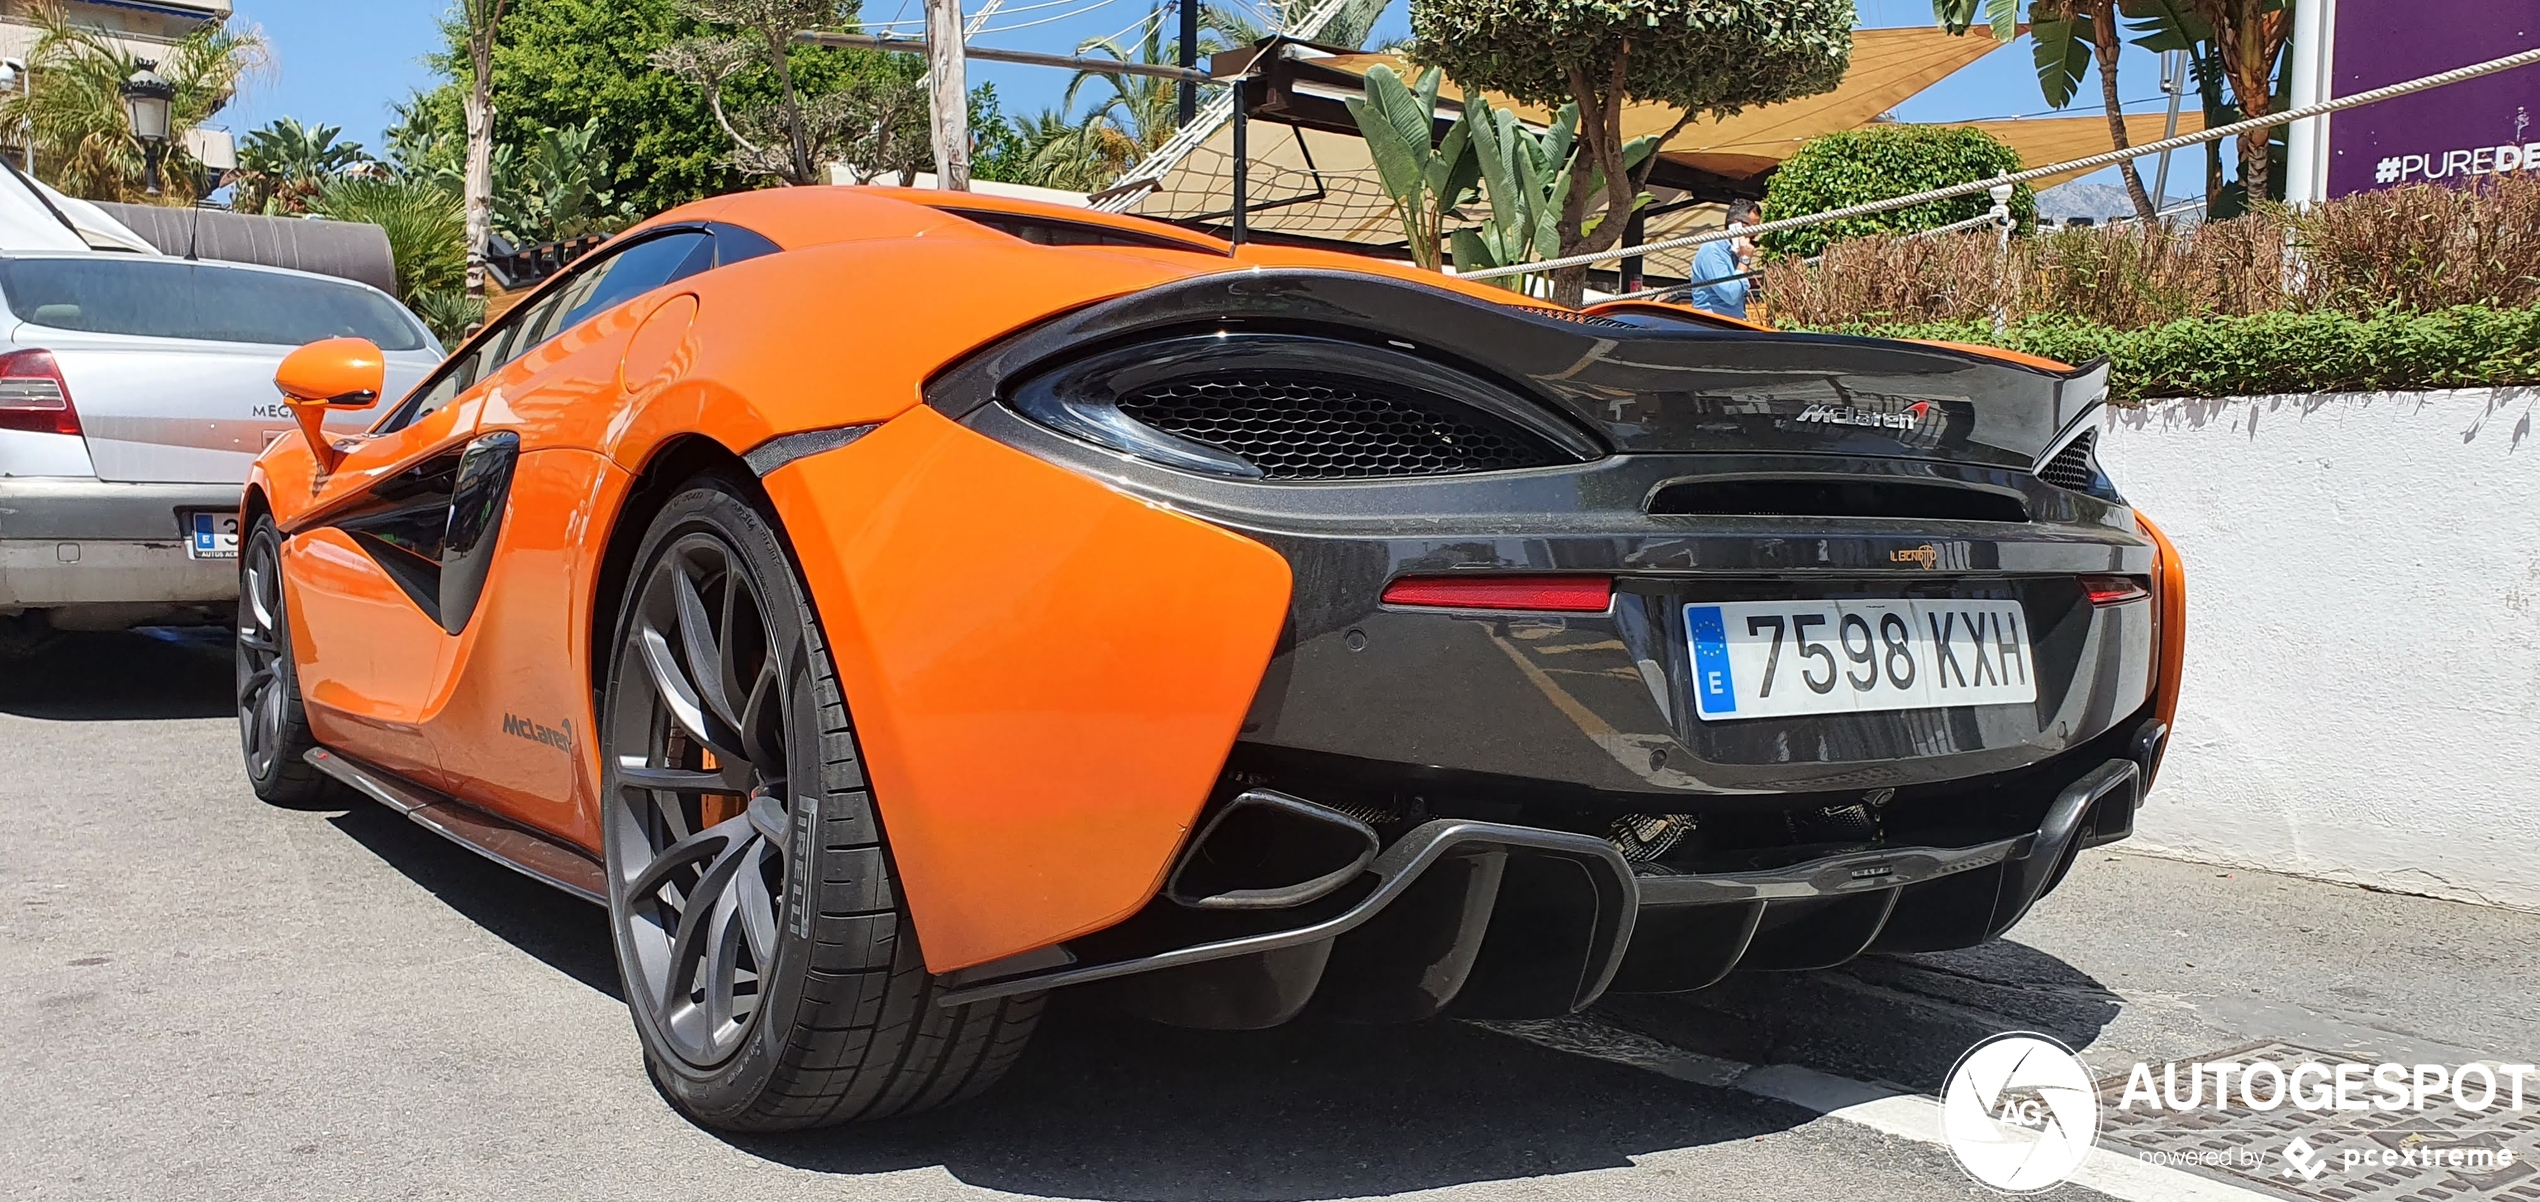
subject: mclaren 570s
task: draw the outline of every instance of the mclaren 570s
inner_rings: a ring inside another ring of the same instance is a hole
[[[959,193],[807,187],[719,198],[661,215],[575,263],[477,333],[409,393],[384,399],[379,351],[353,338],[301,347],[276,378],[301,426],[258,460],[243,500],[237,694],[247,775],[265,800],[313,806],[349,787],[509,867],[606,908],[627,1002],[660,1092],[700,1124],[759,1131],[903,1114],[983,1091],[1018,1057],[1049,990],[1084,988],[1155,1021],[1213,1027],[1565,1015],[1612,991],[1698,991],[1734,970],[1817,969],[1864,953],[1961,948],[2003,934],[2093,846],[2125,837],[2161,758],[2178,687],[2185,586],[2175,551],[2118,493],[2094,457],[2107,373],[1976,348],[1776,332],[1673,306],[1624,301],[1575,310],[1382,260],[1224,242],[1166,224]],[[388,403],[361,436],[329,434],[326,414]]]

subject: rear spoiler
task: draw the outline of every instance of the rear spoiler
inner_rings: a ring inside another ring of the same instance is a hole
[[[1542,307],[1512,295],[1507,304],[1390,277],[1322,269],[1249,269],[1196,276],[1074,310],[991,345],[950,368],[926,389],[929,402],[956,419],[993,399],[996,385],[1061,361],[1143,339],[1244,328],[1345,338],[1406,350],[1496,382],[1556,415],[1613,453],[1698,452],[1784,453],[1934,459],[2034,472],[2085,430],[2108,396],[2108,364],[2073,367],[1987,348],[1772,330]]]

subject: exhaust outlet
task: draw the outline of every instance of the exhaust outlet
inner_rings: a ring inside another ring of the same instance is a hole
[[[1164,896],[1175,904],[1198,910],[1270,910],[1298,906],[1326,897],[1359,876],[1377,856],[1381,844],[1372,826],[1338,811],[1273,790],[1254,789],[1235,796],[1205,823],[1167,881]]]

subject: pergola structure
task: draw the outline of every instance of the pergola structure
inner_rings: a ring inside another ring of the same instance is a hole
[[[1258,239],[1334,245],[1361,253],[1404,254],[1402,234],[1344,99],[1362,94],[1364,75],[1379,63],[1412,74],[1401,58],[1273,37],[1213,59],[1210,73],[1220,78],[1246,74],[1246,235]],[[1803,143],[1821,134],[1878,123],[1899,104],[2003,45],[1985,36],[1952,36],[1935,27],[1856,30],[1851,68],[1834,92],[1688,124],[1659,151],[1638,241],[1660,239],[1720,226],[1727,200],[1761,197],[1768,176]],[[1125,185],[1110,195],[1119,211],[1205,227],[1231,226],[1236,130],[1230,122],[1171,164],[1159,177]],[[1984,130],[2012,147],[2026,163],[2058,163],[2113,148],[2105,116],[2093,115],[1952,123]],[[1625,136],[1663,132],[1677,123],[1678,109],[1646,102],[1625,108]],[[1653,278],[1686,278],[1690,252],[1652,258],[1643,269]],[[2164,114],[2128,117],[2129,142],[2148,142],[2164,135]],[[1551,112],[1494,95],[1489,99],[1539,127],[1550,120]],[[1461,113],[1461,90],[1450,79],[1441,90],[1440,128]],[[2182,114],[2179,133],[2202,129],[2201,114]],[[1477,220],[1488,202],[1476,201],[1464,214]]]

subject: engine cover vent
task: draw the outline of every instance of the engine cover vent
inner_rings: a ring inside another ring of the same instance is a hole
[[[1538,437],[1464,407],[1413,396],[1392,396],[1358,382],[1263,373],[1230,374],[1162,382],[1125,394],[1117,401],[1121,412],[1161,431],[1220,449],[1260,468],[1265,478],[1294,480],[1436,475],[1543,466],[1566,460]]]

